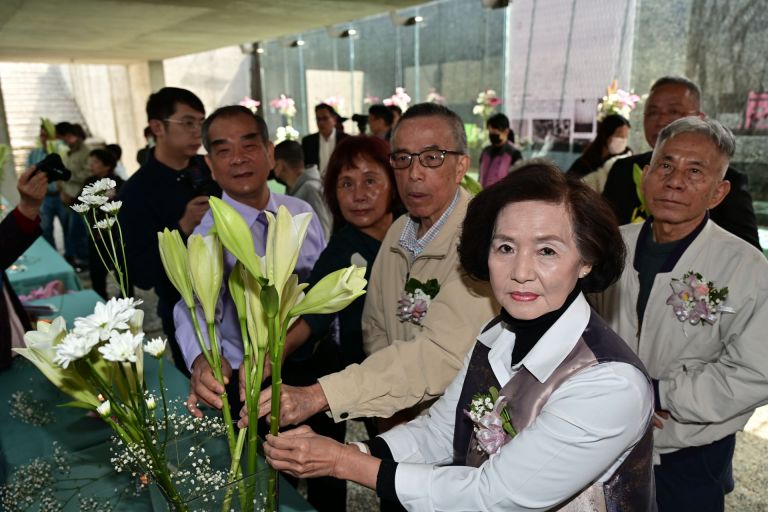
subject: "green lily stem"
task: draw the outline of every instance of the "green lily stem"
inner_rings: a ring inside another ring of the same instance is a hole
[[[224,388],[224,392],[220,396],[222,403],[222,410],[223,418],[227,431],[227,436],[230,454],[235,456],[236,441],[229,402],[222,372],[221,359],[214,322],[208,324],[208,333],[211,346],[211,355],[214,363],[211,368],[218,383]]]
[[[245,399],[246,407],[249,412],[250,419],[250,411],[253,406],[253,399],[251,391],[252,381],[251,371],[252,363],[252,353],[251,346],[247,330],[247,319],[240,316],[239,321],[244,350],[243,366],[245,386]],[[240,459],[242,450],[242,446],[240,443],[240,437],[247,433],[249,444],[247,458],[247,475],[253,475],[255,471],[255,460],[252,460],[252,451],[255,456],[255,452],[251,449],[251,438],[256,431],[256,427],[251,427],[250,422],[248,427],[239,431],[238,435],[237,458]],[[254,489],[249,487],[246,492],[245,503],[253,503],[254,493]]]
[[[281,326],[279,315],[274,315],[268,325],[269,339],[271,343],[270,355],[272,368],[272,387],[271,410],[270,434],[274,436],[278,435],[279,429],[280,407],[280,398],[282,381],[281,377],[282,355],[285,343],[285,334],[287,329]],[[267,501],[267,508],[268,512],[274,512],[277,510],[278,474],[276,469],[270,467],[269,475]],[[288,322],[286,319],[286,327]]]
[[[241,455],[247,433],[247,429],[241,429],[238,433],[235,450],[231,458],[231,463],[229,471],[228,482],[232,482],[242,473],[240,466]],[[230,485],[227,489],[225,495],[221,508],[221,512],[226,512],[230,510],[230,506],[234,487]],[[240,501],[242,510],[247,510],[244,504],[249,503],[248,498],[245,493],[245,489],[241,482],[239,486]]]
[[[197,317],[196,310],[194,306],[188,308],[189,313],[192,319],[195,332],[196,336],[201,352],[204,356],[210,368],[214,368],[214,362],[211,355],[211,351],[204,341],[202,335],[202,331]]]

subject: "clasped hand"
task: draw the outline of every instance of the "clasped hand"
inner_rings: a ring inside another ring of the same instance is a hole
[[[264,450],[268,463],[274,468],[300,478],[321,477],[326,476],[339,477],[340,462],[346,446],[334,440],[317,434],[309,427],[305,425],[292,430],[282,432],[277,436],[267,435]]]

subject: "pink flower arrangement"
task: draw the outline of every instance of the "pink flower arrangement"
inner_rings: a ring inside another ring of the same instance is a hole
[[[439,104],[444,105],[446,101],[446,98],[438,93],[435,89],[431,89],[426,98],[426,102]]]
[[[473,114],[481,116],[485,120],[495,113],[497,107],[502,104],[502,99],[498,97],[496,91],[490,89],[486,89],[478,94],[476,101],[476,104],[473,109]]]
[[[404,112],[407,110],[408,106],[411,101],[411,97],[408,95],[403,87],[396,87],[395,92],[390,98],[385,98],[382,103],[387,106],[397,105]]]
[[[290,125],[290,119],[296,115],[295,101],[290,97],[282,94],[277,98],[271,100],[269,104],[271,108],[277,110],[279,114],[287,118]]]
[[[620,115],[625,118],[628,119],[631,112],[641,100],[640,96],[633,93],[618,88],[617,81],[613,80],[611,84],[607,89],[606,94],[601,100],[598,105],[598,120],[602,120],[609,115]]]
[[[491,455],[498,453],[502,446],[516,436],[516,432],[511,423],[511,419],[506,408],[506,397],[500,396],[498,391],[495,387],[491,387],[488,393],[478,393],[472,399],[469,410],[465,410],[464,414],[475,424],[473,429],[477,443],[477,449]]]
[[[695,325],[699,323],[713,325],[717,320],[717,313],[725,312],[730,313],[734,312],[733,308],[726,307],[724,303],[728,295],[728,288],[724,287],[720,289],[716,288],[712,282],[704,279],[701,274],[690,271],[685,274],[682,279],[672,279],[670,284],[673,292],[666,300],[666,304],[672,306],[675,315],[679,321]]]
[[[402,292],[401,297],[398,301],[397,316],[403,322],[407,321],[419,325],[426,314],[428,310],[430,302],[430,297],[418,288],[415,292]]]
[[[260,106],[260,101],[255,100],[248,96],[245,96],[239,103],[239,105],[244,106],[249,109],[255,114]]]
[[[345,102],[344,97],[340,95],[335,95],[324,99],[322,102],[332,107],[337,110],[343,107]]]

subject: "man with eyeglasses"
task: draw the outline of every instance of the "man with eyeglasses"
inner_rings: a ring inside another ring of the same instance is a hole
[[[321,411],[329,411],[336,422],[359,417],[390,417],[399,411],[418,405],[422,409],[440,396],[458,371],[481,326],[499,310],[488,285],[471,280],[461,271],[457,251],[458,237],[470,197],[459,185],[469,166],[466,138],[461,118],[444,106],[424,102],[407,110],[394,130],[390,162],[394,169],[398,191],[408,212],[393,223],[385,237],[371,273],[362,321],[365,350],[370,356],[361,363],[348,366],[345,370],[321,378],[318,383],[307,387],[283,386],[281,424],[296,424]],[[426,308],[412,307],[408,299],[422,296],[415,288],[432,295]],[[262,393],[260,414],[266,414],[269,407],[269,391]],[[412,410],[396,418],[402,421],[419,411]]]
[[[190,235],[208,209],[208,197],[212,195],[221,196],[221,190],[213,180],[202,156],[197,154],[201,144],[201,128],[205,115],[204,105],[195,94],[185,89],[166,87],[149,96],[146,108],[149,125],[156,142],[146,162],[122,187],[118,198],[123,202],[119,217],[124,237],[129,281],[143,290],[153,288],[158,297],[157,312],[171,347],[176,367],[188,375],[187,368],[174,335],[173,308],[180,296],[164,272],[158,248],[157,233],[166,228],[180,230],[184,239]]]
[[[342,131],[335,129],[339,115],[332,106],[325,103],[321,103],[315,106],[316,123],[319,131],[303,138],[301,143],[305,158],[304,165],[306,166],[317,165],[321,175],[324,173],[331,155],[336,144],[349,135]]]
[[[700,111],[701,91],[697,84],[685,78],[676,76],[665,76],[655,81],[645,102],[643,124],[646,141],[654,149],[659,132],[673,121],[691,115],[702,117],[706,115]],[[639,189],[639,170],[650,164],[652,151],[618,160],[610,170],[603,193],[616,214],[620,224],[643,221],[649,214],[641,204]],[[731,183],[730,191],[722,202],[709,212],[710,218],[721,227],[760,249],[756,219],[753,208],[752,198],[749,192],[747,176],[729,166],[725,179]]]

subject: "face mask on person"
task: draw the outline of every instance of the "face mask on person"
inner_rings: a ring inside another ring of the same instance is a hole
[[[491,144],[495,146],[499,145],[501,142],[501,138],[500,134],[496,133],[489,133],[489,139]]]
[[[627,147],[628,140],[629,139],[625,138],[614,137],[608,140],[608,150],[609,154],[613,155],[617,155],[623,153]]]

